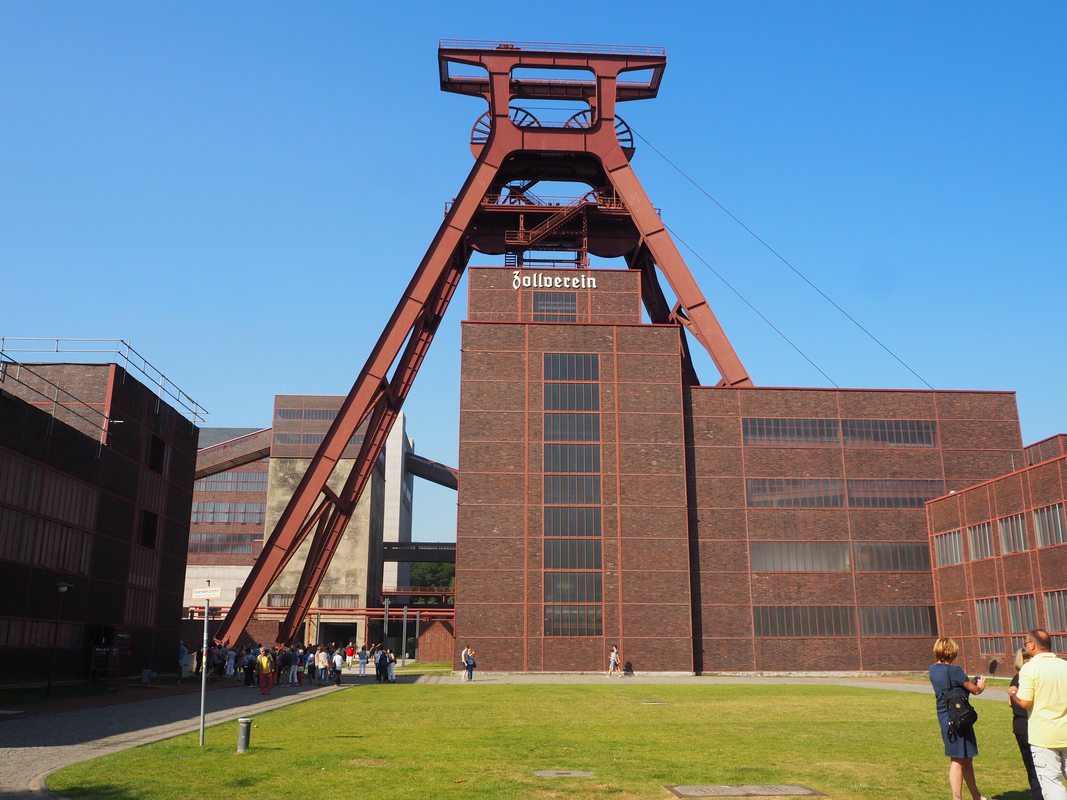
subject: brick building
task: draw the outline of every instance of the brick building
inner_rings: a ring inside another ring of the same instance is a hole
[[[927,511],[938,617],[944,632],[962,641],[962,662],[975,671],[988,672],[989,661],[1009,659],[1022,645],[1027,631],[1040,626],[1053,634],[1055,652],[1067,653],[1067,525],[1063,508],[1067,495],[1067,436],[1059,435],[1027,447],[1023,458],[1015,462],[1023,468],[930,502]]]
[[[936,626],[924,503],[1005,473],[1024,457],[1013,393],[726,388],[686,385],[678,326],[642,324],[640,274],[633,270],[471,268],[462,344],[456,651],[468,644],[479,650],[479,667],[487,670],[562,671],[603,669],[613,643],[637,671],[852,670],[924,668]]]
[[[204,445],[198,455],[198,478],[194,491],[186,589],[207,584],[222,587],[221,607],[231,605],[263,548],[265,534],[273,529],[344,399],[338,396],[276,395],[271,429],[204,429]],[[405,456],[412,448],[402,413],[378,464],[312,604],[308,628],[298,639],[309,642],[349,641],[364,642],[369,636],[366,617],[357,609],[380,606],[383,580],[387,586],[407,585],[408,564],[383,563],[383,541],[410,542],[413,477],[405,468]],[[302,553],[284,570],[263,600],[260,612],[239,641],[274,641],[279,622],[291,605],[304,560]],[[343,454],[342,466],[351,466],[363,441],[363,432],[355,434]],[[338,470],[330,487],[340,493],[345,470]],[[186,625],[190,633],[201,621]],[[304,545],[304,553],[310,545],[310,536]]]
[[[37,682],[47,679],[44,669],[54,651],[56,680],[138,674],[145,669],[172,674],[176,671],[185,563],[198,428],[117,364],[18,364],[4,361],[0,375],[0,577],[0,681]]]

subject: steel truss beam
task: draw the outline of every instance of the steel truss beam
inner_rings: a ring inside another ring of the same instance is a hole
[[[541,180],[551,159],[583,159],[594,165],[598,180],[609,183],[625,206],[639,235],[639,246],[626,258],[630,267],[641,271],[643,296],[652,322],[683,325],[709,353],[721,375],[720,386],[751,386],[749,377],[633,171],[615,132],[615,101],[654,96],[667,58],[653,53],[591,53],[532,51],[517,46],[491,48],[441,47],[442,89],[483,96],[489,104],[491,128],[471,171],[320,446],[215,637],[220,642],[237,640],[259,603],[313,529],[314,533],[293,603],[279,631],[278,642],[291,643],[307,613],[458,284],[472,252],[467,232],[484,196],[517,176]],[[517,66],[589,71],[589,83],[564,82],[590,101],[591,126],[583,128],[520,127],[510,120],[510,101],[515,97],[550,97],[560,82],[512,80],[512,70]],[[352,434],[369,418],[367,431],[356,460],[339,493],[327,485]],[[483,69],[487,77],[457,83],[447,78],[450,63]],[[620,73],[651,69],[652,80],[638,92],[632,83],[619,84]],[[671,309],[657,280],[657,266],[679,302]],[[684,379],[697,383],[683,335]]]

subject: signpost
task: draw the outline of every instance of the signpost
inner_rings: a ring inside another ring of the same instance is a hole
[[[191,596],[193,600],[204,599],[204,631],[201,655],[201,694],[199,736],[199,745],[203,747],[205,739],[205,714],[208,662],[210,603],[210,599],[221,599],[222,587],[211,587],[208,580],[208,587],[196,587],[191,589]]]

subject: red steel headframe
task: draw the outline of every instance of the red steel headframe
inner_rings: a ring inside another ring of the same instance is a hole
[[[235,641],[268,591],[311,531],[315,530],[293,603],[279,631],[278,642],[290,643],[295,638],[366,485],[471,255],[467,232],[484,196],[500,179],[501,167],[518,153],[580,155],[594,158],[628,211],[640,237],[640,246],[626,258],[630,267],[642,271],[642,292],[652,322],[682,324],[710,354],[726,387],[753,384],[628,162],[615,130],[615,102],[655,97],[667,59],[662,50],[653,48],[484,42],[443,42],[439,52],[442,90],[482,97],[488,102],[491,126],[477,160],[272,533],[215,637],[218,642]],[[591,108],[590,127],[520,127],[509,118],[513,98],[584,99]],[[339,495],[326,486],[354,432],[369,418],[367,430],[357,458]],[[586,70],[589,81],[526,79],[512,72],[524,68]],[[678,302],[670,309],[655,276],[659,267]],[[478,76],[457,76],[449,73],[451,64],[481,69]],[[627,82],[628,73],[649,77]]]

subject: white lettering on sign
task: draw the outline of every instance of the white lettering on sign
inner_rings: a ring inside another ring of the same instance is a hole
[[[541,272],[524,275],[517,269],[513,274],[512,287],[516,290],[523,288],[554,288],[593,289],[597,288],[596,279],[590,275],[582,275],[573,277],[545,275]]]

